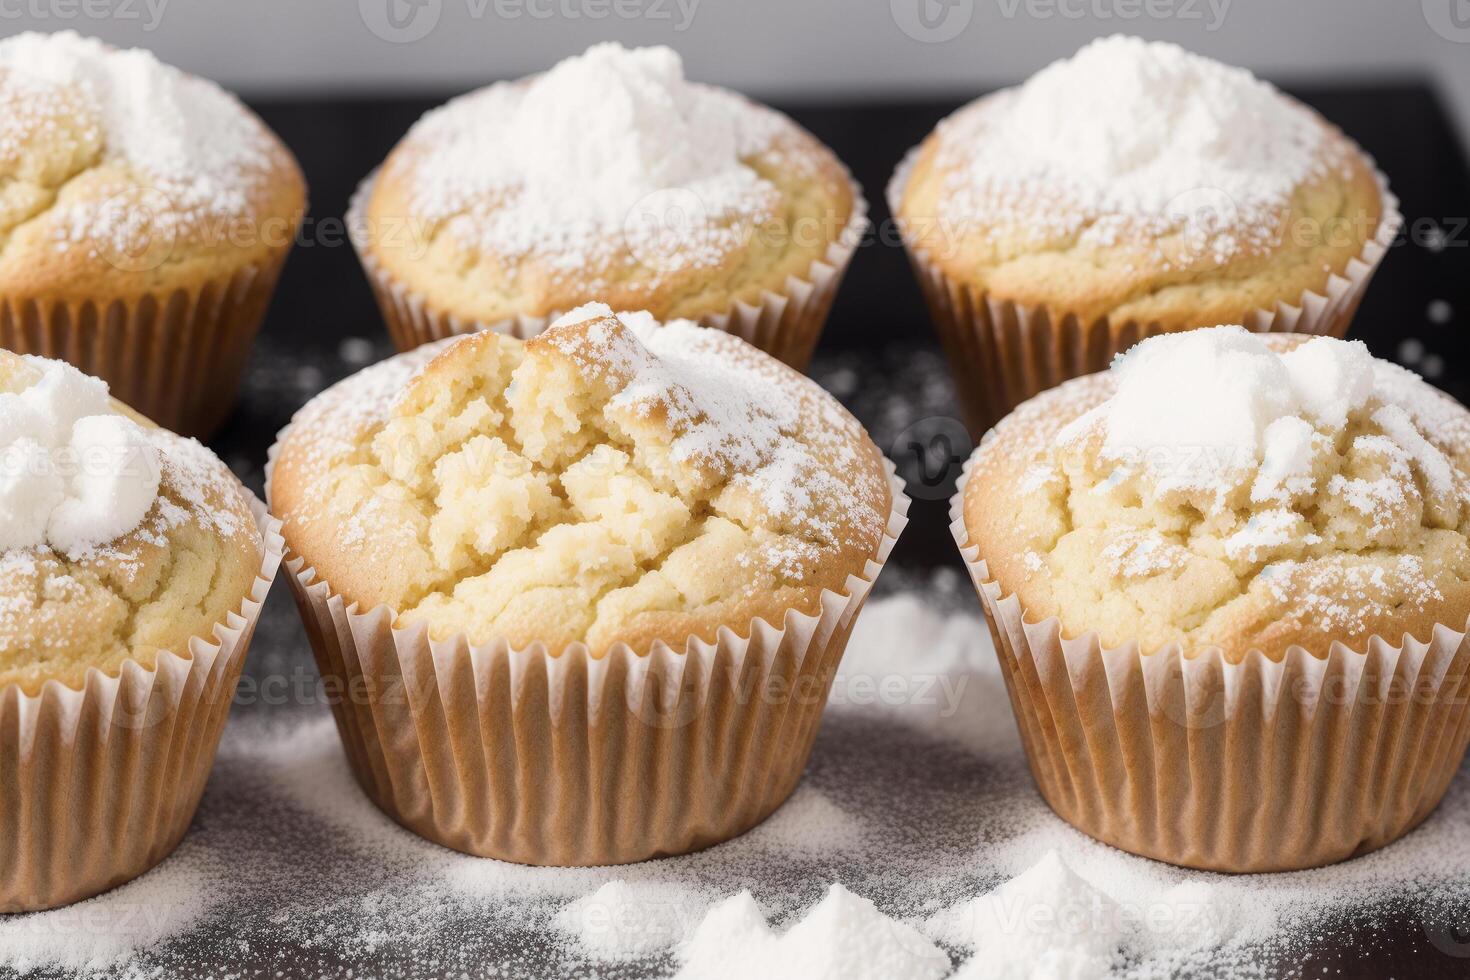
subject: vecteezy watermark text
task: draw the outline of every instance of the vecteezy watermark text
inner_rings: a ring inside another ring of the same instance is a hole
[[[1009,20],[1021,16],[1039,20],[1051,19],[1111,21],[1160,20],[1201,21],[1206,31],[1213,32],[1222,26],[1233,0],[995,0],[1002,16]]]
[[[1147,20],[1170,20],[1201,23],[1207,32],[1217,31],[1226,20],[1232,0],[994,0],[999,16],[1007,21],[1023,17],[1035,20],[1090,20],[1102,23]],[[966,30],[974,16],[977,0],[890,0],[890,16],[904,34],[920,42],[939,43],[955,39]]]
[[[37,21],[142,21],[142,30],[149,33],[158,27],[170,0],[0,0],[0,21],[26,19]]]
[[[640,20],[668,23],[674,32],[682,33],[691,26],[702,0],[461,0],[467,15],[474,20],[515,21],[525,19],[536,21],[563,20],[571,21]],[[409,43],[424,38],[436,28],[443,12],[444,0],[358,0],[360,18],[371,33],[383,40],[394,43]]]

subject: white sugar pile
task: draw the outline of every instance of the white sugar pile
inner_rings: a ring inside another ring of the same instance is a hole
[[[114,412],[109,401],[107,385],[60,361],[28,356],[22,359],[19,390],[0,391],[0,553],[47,547],[74,557],[136,529],[157,500],[161,473],[160,451],[139,424]]]
[[[1314,114],[1243,70],[1218,63],[1170,44],[1116,36],[1093,41],[1070,58],[1051,64],[1024,83],[968,106],[941,125],[941,161],[951,175],[952,212],[1063,235],[1080,232],[1084,241],[1105,245],[1139,227],[1159,235],[1183,227],[1221,260],[1244,248],[1271,244],[1282,209],[1298,186],[1331,164],[1342,149],[1326,143],[1324,127]]]
[[[834,883],[824,898],[785,933],[777,937],[768,927],[749,891],[744,891],[712,910],[679,953],[682,964],[678,980],[738,980],[742,977],[761,976],[777,980],[937,980],[949,972],[950,962],[947,955],[912,927],[881,913],[872,902]]]
[[[1108,975],[1120,953],[1127,927],[1122,908],[1071,871],[1057,851],[1049,851],[1035,865],[993,891],[936,914],[925,924],[932,934],[954,946],[972,949],[977,953],[960,975],[997,980],[1024,980],[1032,976],[1083,979]]]
[[[776,190],[741,159],[768,150],[786,123],[781,116],[729,92],[685,81],[680,57],[667,47],[630,49],[604,42],[526,81],[496,84],[456,99],[420,119],[404,140],[413,161],[412,198],[415,208],[429,219],[446,220],[451,231],[467,244],[512,257],[533,254],[561,268],[587,265],[588,257],[639,232],[639,208],[649,206],[648,216],[661,219],[665,210],[679,211],[680,221],[656,221],[662,241],[634,243],[695,265],[705,256],[714,262],[745,234],[730,227],[732,217],[751,224],[769,215]]]
[[[416,838],[376,811],[353,782],[330,720],[315,710],[284,728],[237,721],[228,735],[199,819],[180,852],[140,882],[61,912],[0,922],[0,964],[14,968],[50,965],[105,978],[181,974],[240,978],[347,973],[403,980],[455,975],[643,974],[692,978],[746,975],[938,978],[955,966],[969,976],[1064,980],[1206,976],[1280,977],[1323,948],[1368,942],[1383,919],[1429,923],[1470,903],[1470,785],[1462,775],[1443,804],[1417,832],[1380,852],[1333,867],[1294,874],[1231,877],[1190,872],[1126,855],[1084,837],[1051,815],[1031,786],[984,627],[973,614],[943,615],[910,594],[871,601],[858,623],[838,690],[803,784],[791,801],[758,830],[702,853],[615,868],[537,869],[459,855]],[[952,701],[923,695],[922,677],[968,678]],[[884,678],[904,678],[868,704],[849,696]]]

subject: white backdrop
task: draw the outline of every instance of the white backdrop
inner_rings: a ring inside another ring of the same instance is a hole
[[[1456,105],[1463,131],[1470,130],[1470,0],[0,0],[0,33],[71,27],[123,44],[147,46],[169,61],[246,92],[435,89],[462,87],[538,69],[599,39],[673,44],[686,58],[691,76],[778,98],[882,95],[924,90],[962,92],[1016,80],[1099,34],[1120,31],[1167,39],[1282,81],[1313,77],[1365,79],[1432,71]]]

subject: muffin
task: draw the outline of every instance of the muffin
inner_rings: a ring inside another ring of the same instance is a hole
[[[596,299],[622,311],[646,310],[659,319],[685,318],[731,332],[799,369],[809,361],[842,274],[865,227],[866,205],[848,173],[832,152],[783,115],[724,90],[685,81],[679,55],[667,48],[628,49],[602,43],[536,77],[490,86],[462,96],[422,117],[360,188],[348,224],[394,340],[400,349],[483,328],[527,338],[544,329],[556,315]]]
[[[977,99],[945,120],[902,164],[889,187],[890,204],[954,370],[963,407],[977,435],[1026,398],[1069,378],[1104,369],[1112,357],[1148,335],[1232,322],[1256,331],[1343,335],[1372,273],[1402,221],[1385,181],[1362,150],[1316,113],[1247,73],[1164,44],[1114,36],[1093,42],[1072,57],[1049,66],[1020,86]]]
[[[218,86],[160,63],[146,51],[116,49],[68,31],[56,34],[25,33],[0,41],[0,178],[0,348],[63,359],[108,382],[115,396],[169,429],[203,437],[219,427],[232,405],[250,348],[305,209],[303,180],[294,158],[258,118]]]
[[[1360,343],[1290,334],[1261,337],[1234,325],[1149,338],[1121,357],[1110,372],[1073,380],[1028,401],[1000,423],[972,458],[952,507],[953,526],[987,613],[1033,773],[1051,808],[1082,831],[1126,850],[1178,864],[1231,872],[1286,870],[1330,863],[1383,846],[1416,827],[1441,799],[1465,752],[1470,578],[1470,412],[1402,368],[1372,358]]]
[[[347,694],[335,708],[348,757],[365,792],[389,815],[420,835],[465,852],[533,864],[582,865],[622,863],[709,846],[754,826],[787,797],[799,779],[854,618],[903,523],[907,502],[887,463],[855,420],[814,383],[727,333],[591,305],[572,311],[530,341],[486,331],[402,354],[330,388],[301,411],[272,450],[268,494],[288,541],[290,577],[324,677]]]
[[[219,461],[197,442],[163,431],[108,397],[106,385],[63,363],[0,351],[0,770],[7,774],[0,804],[0,833],[9,844],[0,873],[0,913],[50,908],[91,896],[144,873],[178,844],[198,805],[259,611],[283,550],[273,522]]]

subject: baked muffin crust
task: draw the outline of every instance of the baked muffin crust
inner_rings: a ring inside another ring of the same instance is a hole
[[[1004,595],[1017,595],[1029,623],[1057,617],[1068,638],[1094,630],[1108,647],[1136,640],[1144,653],[1178,642],[1188,655],[1216,646],[1233,662],[1255,649],[1278,661],[1293,644],[1324,658],[1335,639],[1359,649],[1375,634],[1396,645],[1406,633],[1424,641],[1437,623],[1463,630],[1470,615],[1470,412],[1401,367],[1375,360],[1371,368],[1371,395],[1345,415],[1342,425],[1288,421],[1267,438],[1265,456],[1224,476],[1208,445],[1150,460],[1153,449],[1122,455],[1108,445],[1106,404],[1118,390],[1117,370],[1073,380],[1026,402],[999,425],[975,455],[962,503],[966,531]],[[1321,380],[1324,399],[1347,398],[1348,382],[1319,365],[1309,373]],[[1261,341],[1278,353],[1296,349],[1308,339],[1292,335],[1266,335]]]
[[[364,611],[381,604],[397,612],[400,626],[423,621],[435,639],[462,633],[475,643],[502,636],[517,648],[542,640],[552,653],[581,642],[596,656],[620,641],[645,654],[658,639],[679,651],[691,635],[710,641],[722,626],[744,635],[754,616],[779,624],[786,610],[813,611],[824,588],[838,591],[877,554],[892,504],[883,459],[856,421],[814,383],[731,335],[685,323],[658,324],[645,314],[616,314],[597,304],[573,312],[528,342],[486,332],[391,359],[330,389],[303,410],[283,436],[270,478],[273,510],[284,520],[286,541],[333,589]]]
[[[183,655],[192,636],[210,637],[214,625],[239,608],[261,568],[264,548],[244,492],[229,470],[200,443],[158,429],[114,401],[114,410],[141,423],[162,461],[158,496],[138,527],[105,544],[65,554],[46,547],[0,551],[0,685],[18,684],[25,693],[35,696],[49,679],[79,689],[92,668],[114,675],[129,660],[151,669],[161,650]],[[28,390],[42,375],[31,360],[0,350],[0,395]]]

